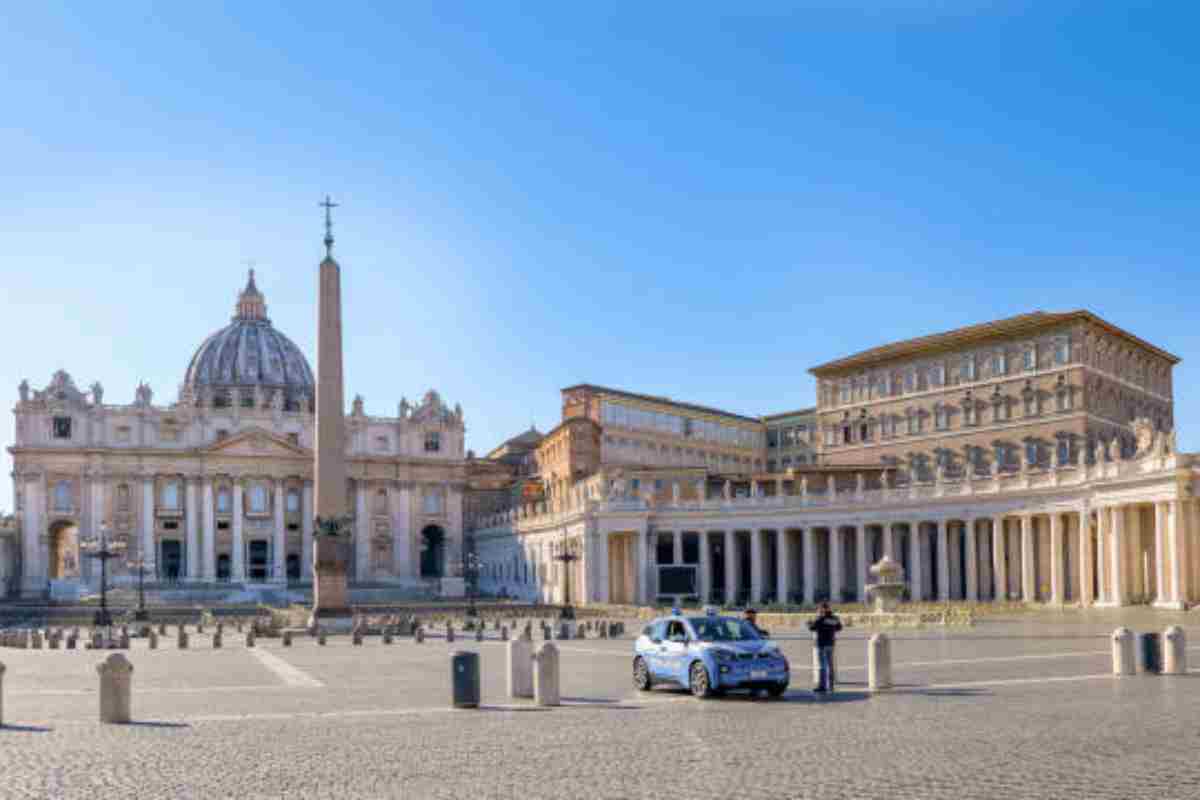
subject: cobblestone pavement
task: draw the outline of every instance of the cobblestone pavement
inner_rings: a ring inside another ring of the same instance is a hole
[[[898,631],[894,634],[895,690],[872,696],[865,691],[865,631],[848,631],[838,646],[839,692],[825,700],[810,693],[811,647],[806,633],[774,631],[793,664],[793,687],[780,702],[734,697],[706,702],[663,688],[641,696],[629,685],[630,640],[561,642],[564,707],[545,711],[504,697],[504,648],[498,641],[447,643],[436,636],[420,646],[407,639],[385,647],[376,636],[358,648],[342,637],[321,648],[305,637],[288,650],[265,638],[252,651],[228,634],[224,649],[212,650],[208,636],[193,636],[192,650],[134,648],[134,725],[99,725],[96,665],[102,653],[0,649],[6,667],[0,749],[4,797],[165,798],[169,797],[646,798],[654,797],[825,798],[880,796],[895,798],[1200,798],[1200,671],[1180,677],[1112,677],[1108,635],[1119,622],[1140,630],[1160,630],[1172,619],[1185,620],[1192,662],[1200,667],[1200,617],[1134,614],[1032,615],[955,630]],[[481,653],[484,709],[450,711],[448,653],[461,648]]]

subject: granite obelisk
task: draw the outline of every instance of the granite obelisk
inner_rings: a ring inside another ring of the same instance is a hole
[[[333,243],[331,211],[336,205],[327,197],[321,205],[325,210],[325,240],[326,254],[319,267],[315,439],[315,517],[313,547],[313,607],[309,622],[324,629],[350,627],[353,615],[347,601],[347,568],[351,552],[350,533],[353,525],[346,508],[347,485],[345,456],[342,327],[339,265],[332,256]]]

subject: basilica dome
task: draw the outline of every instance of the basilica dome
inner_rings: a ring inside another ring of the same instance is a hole
[[[183,388],[202,403],[208,397],[217,407],[239,402],[244,405],[282,402],[284,409],[295,410],[311,406],[314,393],[313,373],[303,353],[289,338],[274,328],[267,316],[264,296],[256,286],[252,269],[247,284],[239,295],[234,316],[230,324],[209,336],[197,349],[188,366]]]

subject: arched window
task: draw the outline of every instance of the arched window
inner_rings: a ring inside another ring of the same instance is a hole
[[[216,509],[218,513],[229,513],[231,510],[231,497],[230,492],[227,488],[223,488],[217,493]]]
[[[72,495],[70,482],[65,480],[56,483],[53,494],[54,502],[54,509],[57,511],[70,511],[72,507]]]
[[[300,493],[294,490],[287,492],[286,509],[289,513],[296,513],[300,511]]]
[[[267,510],[267,490],[262,484],[255,484],[250,487],[249,498],[250,511],[253,513],[265,513]]]

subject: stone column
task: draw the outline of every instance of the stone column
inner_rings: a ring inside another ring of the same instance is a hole
[[[750,605],[756,605],[762,602],[763,580],[765,571],[764,556],[762,544],[763,532],[755,527],[749,530],[751,549],[751,594]]]
[[[815,601],[816,575],[816,556],[815,529],[810,526],[803,529],[802,536],[804,587],[804,603],[812,605]]]
[[[777,585],[777,602],[781,604],[789,603],[791,572],[790,568],[791,560],[791,550],[788,529],[781,526],[777,533],[777,556],[778,560],[777,569],[778,580]]]
[[[830,567],[830,597],[832,603],[842,603],[843,579],[844,575],[843,556],[843,543],[841,527],[835,523],[829,529]]]
[[[312,482],[305,481],[302,491],[301,504],[301,581],[309,581],[313,580],[312,564],[314,521],[313,496]]]
[[[1186,601],[1185,569],[1186,555],[1187,549],[1182,535],[1185,529],[1181,519],[1181,503],[1177,499],[1166,502],[1167,512],[1167,526],[1166,537],[1170,555],[1169,575],[1171,584],[1168,599],[1172,604],[1181,607]]]
[[[652,601],[649,586],[648,547],[648,532],[644,527],[637,530],[636,535],[636,550],[634,562],[635,575],[637,576],[635,596],[640,604],[648,604]]]
[[[1036,588],[1034,563],[1035,551],[1032,518],[1030,514],[1021,514],[1020,519],[1021,542],[1022,598],[1025,602],[1031,602],[1036,600]]]
[[[154,482],[153,477],[144,476],[143,481],[141,527],[141,545],[140,552],[147,564],[148,569],[151,562],[157,563],[157,558],[154,545]]]
[[[1051,602],[1062,605],[1065,601],[1065,577],[1063,551],[1062,517],[1060,512],[1055,511],[1050,514]]]
[[[243,485],[241,479],[236,479],[233,484],[232,499],[232,526],[231,581],[245,581],[243,530]]]
[[[394,574],[400,577],[414,577],[412,563],[411,500],[411,487],[403,482],[393,494],[393,558]]]
[[[893,524],[889,522],[882,525],[883,543],[883,554],[890,557],[894,560],[899,561],[899,555],[896,551],[894,545]]]
[[[1126,568],[1124,562],[1121,546],[1124,540],[1124,507],[1115,505],[1112,509],[1112,533],[1111,537],[1112,567],[1109,577],[1111,584],[1111,598],[1114,605],[1119,606],[1125,605],[1126,599],[1123,583]]]
[[[1098,596],[1096,602],[1111,603],[1111,585],[1108,573],[1112,572],[1109,562],[1112,551],[1110,543],[1111,518],[1109,513],[1110,508],[1106,506],[1097,508],[1097,549],[1096,556]]]
[[[1155,531],[1154,536],[1155,576],[1156,585],[1155,590],[1155,605],[1166,604],[1170,596],[1165,562],[1167,543],[1164,536],[1167,525],[1167,502],[1159,501],[1154,504]]]
[[[910,598],[914,601],[921,601],[925,599],[924,578],[924,564],[922,553],[919,521],[908,522],[909,527],[910,551],[909,557],[910,567],[910,572],[908,576],[910,589]]]
[[[355,565],[355,581],[360,582],[369,580],[371,576],[370,561],[370,520],[368,507],[367,488],[365,483],[357,482],[355,489],[354,553]],[[447,546],[446,559],[451,557]],[[450,574],[447,570],[444,574]]]
[[[677,566],[683,565],[682,531],[676,530],[672,532],[673,556],[673,564]]]
[[[46,591],[47,571],[46,566],[41,557],[41,539],[46,527],[45,516],[45,501],[43,475],[39,474],[31,475],[27,474],[22,523],[22,591],[26,596],[41,595]]]
[[[950,574],[947,520],[938,520],[936,524],[938,553],[938,596],[941,601],[948,601],[950,597],[949,588]]]
[[[732,604],[736,601],[737,589],[737,574],[736,537],[734,531],[727,529],[724,533],[725,581],[725,596],[727,604]]]
[[[966,599],[970,602],[979,602],[979,596],[978,532],[976,519],[970,518],[965,521],[964,525],[966,568]]]
[[[189,477],[186,481],[185,514],[186,540],[186,573],[189,580],[198,580],[201,573],[201,559],[199,545],[198,517],[200,512],[197,502],[197,487],[195,478]]]
[[[1078,535],[1077,540],[1078,556],[1077,560],[1078,586],[1078,600],[1081,606],[1085,607],[1094,603],[1092,574],[1093,564],[1091,541],[1090,511],[1085,503],[1078,512]]]
[[[700,530],[698,534],[699,548],[699,586],[701,605],[706,604],[710,602],[712,590],[712,575],[709,550],[708,531]]]
[[[272,572],[272,579],[276,582],[286,582],[286,563],[287,541],[284,512],[285,508],[285,488],[283,479],[277,479],[274,494],[274,524],[272,552],[273,559]]]
[[[1004,520],[1003,516],[994,516],[992,520],[992,551],[994,588],[993,601],[1002,601],[1007,599],[1007,572],[1005,556],[1005,541]]]
[[[101,528],[105,518],[105,493],[107,486],[107,479],[99,474],[94,474],[91,481],[91,496],[92,510],[89,522],[89,529],[93,538],[98,540]],[[93,558],[81,559],[87,565],[89,578],[98,581],[99,569]]]
[[[866,528],[865,524],[858,524],[856,528],[857,594],[859,603],[867,602],[866,587],[868,577],[866,547]]]
[[[215,509],[213,479],[206,475],[202,482],[202,507],[201,511],[203,522],[203,579],[208,582],[215,582],[216,574],[215,570],[216,558],[215,549],[216,543]]]

